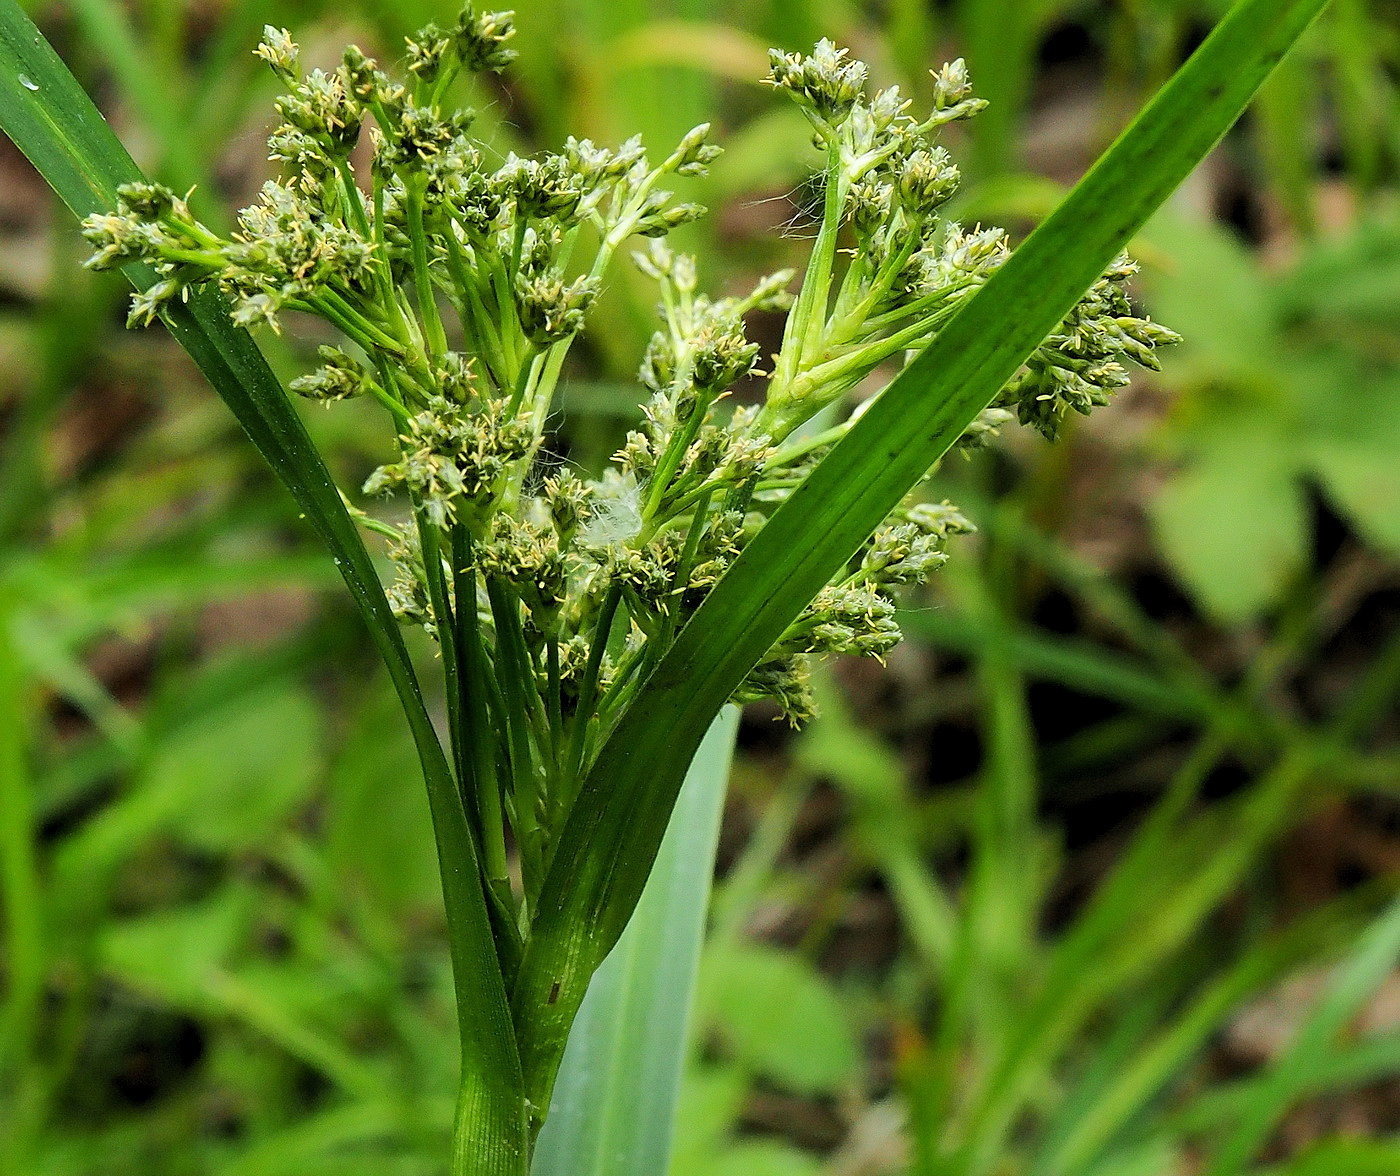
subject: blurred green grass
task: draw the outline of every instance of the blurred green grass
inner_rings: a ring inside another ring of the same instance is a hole
[[[1400,21],[1387,5],[1339,0],[1248,121],[1142,244],[1144,297],[1189,342],[1164,376],[1050,451],[1014,438],[940,478],[982,528],[905,621],[915,644],[882,681],[842,674],[824,684],[825,718],[793,740],[750,723],[716,907],[673,1176],[812,1173],[1359,1176],[1400,1172],[1400,1124],[1361,1096],[1400,1075],[1395,1022],[1346,1031],[1396,964],[1393,855],[1320,881],[1299,864],[1331,822],[1393,845],[1400,777],[1399,399],[1397,295]],[[0,1171],[20,1173],[433,1173],[450,1125],[454,1045],[435,869],[408,743],[362,638],[284,502],[187,366],[160,341],[121,334],[118,288],[83,272],[72,226],[10,211],[0,281],[0,887]],[[831,36],[854,45],[885,82],[918,92],[928,66],[962,52],[991,108],[964,145],[963,215],[1034,220],[1225,5],[1205,0],[848,3],[544,0],[520,6],[521,73],[508,89],[473,96],[504,149],[545,147],[569,133],[669,141],[697,121],[715,120],[731,150],[702,196],[716,211],[690,235],[718,286],[780,263],[802,221],[802,137],[757,101],[764,49]],[[291,25],[312,51],[356,36],[386,55],[440,5],[78,0],[63,8],[31,4],[152,171],[185,189],[215,222],[256,184],[269,89],[249,51],[263,22]],[[558,441],[575,461],[599,463],[630,413],[628,381],[651,323],[650,294],[622,285],[603,306],[609,343],[577,373],[578,428]],[[1280,1014],[1291,1027],[1281,1046],[1230,1076],[1219,1073],[1240,1017],[1302,977],[1315,983]],[[375,462],[363,420],[311,412],[309,421],[349,475]],[[1372,1137],[1348,1139],[1294,1111],[1349,1095]],[[281,370],[300,359],[269,338]]]

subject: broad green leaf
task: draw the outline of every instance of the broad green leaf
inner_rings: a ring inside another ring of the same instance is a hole
[[[1163,552],[1207,611],[1227,622],[1247,621],[1271,603],[1306,563],[1310,535],[1309,518],[1298,477],[1298,456],[1292,439],[1279,426],[1254,414],[1219,421],[1209,439],[1197,437],[1191,462],[1160,490],[1151,507],[1152,522]]]
[[[960,435],[1166,198],[1225,133],[1290,46],[1325,6],[1325,0],[1241,0],[1189,61],[1060,206],[879,398],[754,539],[681,633],[602,749],[563,830],[513,997],[527,1087],[533,1102],[547,1099],[571,1020],[593,971],[618,939],[644,886],[688,762],[714,715],[806,604]]]
[[[1305,428],[1301,457],[1339,513],[1346,517],[1363,537],[1387,551],[1400,551],[1400,433],[1400,381],[1388,360],[1368,360],[1334,347],[1320,350],[1299,366],[1303,381]],[[1400,344],[1400,320],[1389,338]]]
[[[756,1139],[746,1133],[740,1120],[751,1080],[740,1063],[706,1064],[693,1067],[685,1079],[676,1149],[669,1170],[656,1176],[714,1176],[718,1173],[732,1173],[736,1176],[753,1176],[758,1173],[810,1176],[828,1169],[811,1156],[778,1139]]]
[[[250,928],[257,893],[247,886],[233,886],[196,905],[163,910],[145,916],[113,922],[102,931],[98,950],[105,971],[126,985],[175,1008],[209,1013],[209,977],[217,970],[227,968]]]
[[[1262,271],[1243,241],[1227,228],[1214,221],[1170,207],[1152,219],[1143,236],[1162,259],[1144,270],[1144,283],[1150,294],[1152,314],[1183,335],[1178,355],[1172,357],[1171,370],[1177,377],[1220,379],[1222,372],[1237,380],[1256,378],[1261,371],[1272,375],[1281,364],[1279,325]]]
[[[1312,463],[1326,492],[1339,511],[1353,522],[1361,535],[1376,546],[1391,552],[1400,551],[1400,456],[1400,429],[1390,422],[1377,422],[1377,428],[1367,436],[1346,441],[1319,440],[1311,449]]]
[[[572,1028],[550,1110],[532,1164],[532,1176],[652,1176],[664,1172],[669,1157],[723,803],[739,713],[733,707],[719,717],[698,752],[682,789],[655,867],[627,931],[596,974]]]
[[[322,768],[322,716],[305,690],[282,685],[241,697],[175,730],[159,744],[136,786],[161,795],[171,831],[189,846],[215,853],[236,851],[266,845],[289,816],[304,803]]]
[[[204,997],[221,1015],[253,1030],[287,1055],[328,1078],[347,1094],[370,1100],[389,1096],[393,1088],[381,1073],[382,1058],[366,1058],[342,1038],[328,1010],[352,1003],[353,993],[342,993],[326,974],[305,965],[279,961],[250,964],[236,971],[213,969],[204,978]]]
[[[796,955],[773,948],[751,945],[728,948],[705,961],[703,980],[709,1014],[734,1059],[761,1076],[798,1094],[833,1094],[855,1078],[862,1062],[858,1039],[843,1001],[820,971]]]
[[[518,1050],[488,914],[476,849],[451,772],[424,705],[404,643],[369,556],[325,466],[273,373],[247,333],[231,324],[227,303],[213,290],[193,294],[186,306],[172,306],[164,321],[219,393],[332,553],[391,676],[412,729],[430,799],[450,926],[464,1064],[461,1111],[464,1120],[488,1120],[496,1126],[476,1136],[510,1142],[482,1160],[481,1173],[517,1174],[529,1149]],[[0,0],[0,129],[9,136],[77,217],[113,208],[118,185],[142,178],[135,164],[47,41],[14,0]],[[149,267],[131,265],[126,274],[143,288],[155,279]]]
[[[717,1155],[707,1170],[708,1176],[818,1176],[825,1169],[815,1158],[789,1145],[776,1140],[754,1140],[736,1144]]]
[[[1393,214],[1383,219],[1363,220],[1342,237],[1327,237],[1312,243],[1297,265],[1281,277],[1273,294],[1278,313],[1288,320],[1347,325],[1359,323],[1396,330],[1395,308],[1400,299],[1400,221]]]
[[[1163,554],[1204,610],[1230,624],[1251,619],[1273,603],[1306,560],[1310,524],[1303,495],[1297,420],[1300,382],[1289,366],[1289,342],[1267,288],[1267,279],[1242,242],[1226,229],[1203,219],[1164,211],[1147,229],[1151,241],[1167,258],[1147,275],[1154,312],[1183,333],[1181,363],[1174,369],[1183,386],[1168,427],[1169,445],[1179,466],[1150,503],[1151,518]]]
[[[1306,485],[1316,483],[1363,537],[1387,550],[1400,546],[1400,517],[1390,506],[1400,489],[1400,474],[1393,456],[1400,441],[1400,388],[1389,369],[1398,336],[1391,308],[1400,285],[1400,234],[1390,225],[1364,222],[1340,241],[1315,244],[1293,269],[1276,276],[1260,266],[1227,230],[1179,215],[1162,214],[1149,227],[1150,238],[1167,259],[1144,275],[1154,310],[1184,332],[1186,340],[1175,368],[1181,396],[1166,425],[1167,443],[1178,468],[1151,505],[1164,553],[1205,609],[1232,623],[1254,617],[1278,599],[1289,577],[1305,561],[1310,529],[1304,499]]]
[[[1311,1147],[1303,1154],[1285,1163],[1268,1168],[1261,1176],[1391,1176],[1400,1171],[1400,1141],[1391,1140],[1342,1139],[1324,1142]]]

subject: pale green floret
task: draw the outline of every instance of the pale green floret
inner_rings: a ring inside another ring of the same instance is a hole
[[[265,24],[262,41],[254,51],[255,55],[264,60],[281,80],[288,84],[295,84],[300,75],[299,49],[288,30]]]
[[[293,379],[288,386],[290,390],[309,399],[328,403],[347,399],[367,393],[373,394],[380,390],[376,382],[360,363],[341,349],[324,345],[318,348],[318,357],[323,361],[322,366],[307,374]]]
[[[455,32],[456,46],[464,67],[474,72],[501,72],[518,54],[506,44],[515,34],[514,13],[508,11],[477,13],[469,4],[461,12]]]

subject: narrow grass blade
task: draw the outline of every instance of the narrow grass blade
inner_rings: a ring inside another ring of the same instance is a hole
[[[1225,814],[1207,814],[1189,823],[1178,823],[1173,815],[1182,799],[1196,793],[1202,776],[1185,772],[1143,826],[1117,866],[1044,963],[1044,979],[1006,1034],[1006,1043],[981,1080],[962,1093],[967,1108],[956,1170],[973,1175],[991,1172],[1019,1112],[1056,1059],[1112,994],[1130,989],[1170,962],[1236,885],[1296,809],[1298,794],[1316,765],[1302,752],[1284,759]]]
[[[427,712],[404,644],[368,554],[330,476],[292,405],[249,335],[231,323],[226,302],[214,291],[205,289],[165,316],[169,329],[209,379],[330,550],[388,668],[412,729],[430,796],[452,942],[464,1060],[463,1113],[501,1125],[495,1137],[515,1141],[487,1172],[518,1172],[526,1145],[518,1054],[488,916],[475,847],[454,781]],[[143,178],[114,134],[49,44],[13,0],[0,0],[0,129],[9,136],[76,216],[113,208],[118,185]],[[140,288],[155,280],[150,268],[132,265],[126,274]]]
[[[994,0],[962,0],[957,9],[964,47],[979,92],[989,103],[988,108],[972,126],[973,163],[978,181],[1015,169],[1016,132],[1035,71],[1034,57],[1042,21],[1050,14],[1044,10],[1055,6],[1031,0],[1009,6]]]
[[[1219,700],[1186,684],[1174,682],[1139,660],[1115,653],[1089,641],[1050,635],[1029,626],[1002,629],[989,627],[966,613],[910,610],[899,614],[900,625],[908,637],[923,639],[937,648],[965,655],[981,653],[996,643],[1012,657],[1024,674],[1120,703],[1159,718],[1192,722],[1209,716]]]
[[[941,1024],[944,1048],[952,1050],[954,1041],[966,1033],[990,1048],[1013,1026],[1027,989],[1023,971],[1035,957],[1034,940],[1040,902],[1036,875],[1042,862],[1036,819],[1038,771],[1024,680],[1001,642],[991,642],[977,664],[984,757],[972,834],[970,875]],[[974,613],[998,629],[1006,624],[993,601],[991,584],[973,583]]]
[[[209,159],[188,133],[185,78],[165,62],[159,62],[137,33],[126,7],[108,0],[75,0],[71,7],[85,42],[97,48],[127,100],[159,142],[164,165],[150,162],[150,166],[181,191],[203,184],[208,173],[202,162]]]
[[[614,950],[595,975],[572,1028],[550,1110],[533,1162],[532,1176],[656,1176],[667,1168],[720,822],[738,716],[733,707],[721,714],[703,741],[685,781],[655,866],[633,917]]]
[[[920,815],[909,787],[908,772],[898,755],[868,729],[859,726],[839,692],[824,673],[813,682],[821,719],[805,729],[795,749],[797,761],[811,778],[830,779],[842,789],[854,838],[881,874],[899,911],[902,929],[930,971],[941,983],[947,974],[959,922],[952,898],[930,866]],[[795,810],[788,815],[782,827],[790,829]],[[783,798],[785,807],[793,790],[786,787]],[[773,846],[770,861],[776,857],[780,846]],[[732,881],[725,891],[729,898]]]
[[[1191,1059],[1203,1052],[1212,1037],[1249,997],[1266,990],[1293,970],[1348,943],[1366,923],[1357,917],[1359,903],[1349,899],[1327,905],[1272,938],[1250,948],[1179,1009],[1130,1057],[1123,1057],[1082,1100],[1065,1102],[1030,1176],[1063,1176],[1086,1170],[1115,1137],[1152,1106],[1163,1090],[1187,1071]]]
[[[11,643],[12,608],[4,583],[0,583],[0,915],[4,915],[0,957],[6,961],[6,977],[0,1009],[0,1073],[19,1074],[29,1060],[37,1029],[36,1022],[43,994],[44,946],[37,853],[38,831],[33,781],[28,771],[26,741],[28,722],[26,700],[27,686],[19,659]]]
[[[796,616],[1015,373],[1024,359],[1060,321],[1147,219],[1225,133],[1326,0],[1241,0],[1181,70],[1059,207],[870,408],[745,550],[681,634],[601,751],[560,839],[514,999],[528,1086],[535,1101],[546,1099],[564,1039],[592,971],[616,942],[643,888],[689,758],[720,707]]]
[[[1400,1070],[1400,1031],[1391,1030],[1366,1037],[1342,1051],[1329,1054],[1309,1073],[1294,1092],[1296,1098],[1331,1096],[1347,1090],[1393,1081]],[[1260,1075],[1211,1086],[1166,1120],[1164,1134],[1171,1137],[1218,1132],[1240,1122],[1242,1116],[1258,1097],[1261,1087],[1273,1080],[1272,1070]]]
[[[1377,920],[1362,939],[1351,957],[1344,963],[1290,1045],[1272,1064],[1268,1074],[1257,1088],[1204,1173],[1208,1176],[1235,1176],[1245,1170],[1271,1132],[1309,1084],[1312,1075],[1334,1051],[1339,1033],[1400,962],[1400,901],[1396,902]]]

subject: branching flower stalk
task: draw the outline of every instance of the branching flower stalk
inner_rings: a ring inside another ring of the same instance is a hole
[[[155,184],[126,185],[117,211],[84,222],[96,269],[140,259],[157,266],[163,280],[132,300],[130,323],[144,324],[200,283],[216,282],[232,300],[236,322],[280,331],[290,311],[322,318],[342,337],[291,390],[322,403],[367,396],[385,409],[399,452],[363,485],[365,496],[397,495],[408,505],[407,523],[356,512],[366,529],[383,539],[395,573],[387,594],[398,617],[427,631],[441,655],[451,762],[477,851],[506,991],[510,993],[557,840],[597,752],[681,628],[752,536],[851,424],[813,429],[814,418],[926,343],[1009,254],[1004,232],[957,225],[942,214],[960,179],[938,131],[980,110],[961,61],[935,72],[932,109],[917,114],[896,88],[869,92],[865,67],[825,40],[808,56],[774,52],[768,82],[803,110],[823,156],[821,220],[806,272],[772,274],[741,298],[702,295],[696,259],[668,248],[665,235],[703,212],[664,186],[703,173],[718,153],[702,124],[656,163],[636,138],[613,149],[570,138],[557,153],[496,163],[472,134],[473,112],[448,104],[457,77],[508,66],[513,16],[467,8],[451,28],[426,27],[411,39],[397,80],[352,46],[335,69],[304,71],[289,33],[269,27],[257,52],[285,84],[270,155],[286,167],[224,237],[198,222],[185,199]],[[828,653],[884,656],[899,640],[894,595],[942,565],[950,538],[971,528],[952,505],[909,499],[820,593],[742,683],[733,700],[773,699],[794,724],[811,715],[811,661]],[[602,477],[588,479],[547,458],[550,415],[566,359],[611,268],[635,240],[634,262],[659,285],[661,322],[640,364],[645,416]],[[1132,311],[1124,287],[1134,268],[1125,258],[1112,267],[962,439],[975,446],[1015,417],[1052,438],[1067,411],[1088,412],[1128,381],[1126,361],[1155,369],[1154,350],[1176,336]],[[523,1173],[530,1151],[479,1138],[482,1124],[461,1120],[456,1172]],[[523,1076],[520,1114],[532,1141],[546,1114],[558,1051]],[[744,320],[754,310],[787,310],[782,347],[764,364]]]

